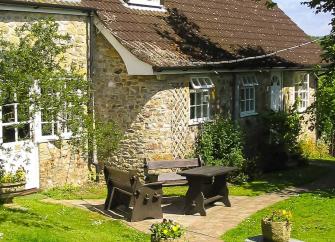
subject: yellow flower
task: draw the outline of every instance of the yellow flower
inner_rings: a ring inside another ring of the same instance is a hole
[[[175,232],[178,230],[178,226],[173,226],[172,230]]]
[[[168,230],[164,229],[166,230],[163,230],[163,233],[166,234],[168,233]]]
[[[283,215],[286,215],[287,213],[287,211],[286,210],[282,210]]]

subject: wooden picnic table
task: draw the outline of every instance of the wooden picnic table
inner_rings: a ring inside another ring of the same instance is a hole
[[[185,214],[194,214],[199,212],[201,216],[206,216],[205,205],[213,203],[217,201],[222,201],[227,207],[231,206],[228,196],[229,193],[227,185],[226,178],[227,174],[238,169],[234,167],[208,166],[199,167],[179,172],[178,171],[178,175],[185,176],[188,181],[189,188],[186,194],[185,205],[184,210]]]

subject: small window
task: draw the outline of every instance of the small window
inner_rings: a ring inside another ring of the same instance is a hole
[[[207,77],[199,77],[195,78],[191,78],[190,85],[190,123],[193,124],[204,122],[210,120],[210,91],[214,86],[214,85],[211,79]]]
[[[309,103],[309,74],[303,73],[304,74],[299,74],[297,79],[295,81],[295,99],[297,103],[297,107],[299,112],[303,112],[306,111],[307,108]]]
[[[240,76],[239,80],[240,84],[240,94],[239,92],[240,98],[240,116],[243,117],[256,114],[256,88],[255,88],[258,84],[258,82],[255,76],[256,75],[243,75],[245,76]]]
[[[126,3],[130,6],[149,7],[158,8],[162,8],[162,5],[161,0],[125,0]]]

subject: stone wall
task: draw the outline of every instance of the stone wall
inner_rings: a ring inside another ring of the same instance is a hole
[[[110,161],[113,165],[126,170],[135,169],[141,172],[145,159],[156,160],[182,158],[194,156],[195,152],[195,142],[202,124],[194,125],[189,125],[189,111],[190,96],[189,81],[193,75],[184,74],[176,75],[142,76],[129,76],[121,57],[102,35],[98,34],[96,38],[96,46],[94,79],[95,87],[95,110],[98,118],[104,120],[113,120],[119,125],[123,135],[119,150]],[[201,76],[208,76],[213,80],[215,87],[210,94],[211,102],[212,116],[219,113],[227,117],[233,117],[234,97],[234,85],[237,74],[227,73],[205,74]],[[270,109],[270,84],[271,72],[257,72],[256,74],[259,84],[256,88],[256,112],[259,114]],[[238,120],[242,127],[246,131],[248,144],[255,144],[259,136],[261,125],[258,115],[241,118],[238,112]],[[292,81],[288,74],[284,74],[284,87],[289,85]],[[311,84],[311,93],[313,86]]]
[[[169,159],[173,159],[172,144],[173,146],[172,123],[172,114],[176,104],[173,98],[178,88],[181,92],[182,98],[184,88],[187,89],[184,83],[177,80],[159,80],[154,76],[131,76],[127,75],[127,70],[121,58],[102,35],[99,34],[96,38],[95,68],[94,72],[95,94],[95,109],[97,118],[101,120],[113,120],[118,124],[123,134],[118,153],[112,158],[111,162],[116,166],[122,169],[139,169],[143,166],[145,158],[152,160]]]
[[[60,146],[59,142],[49,142],[47,143],[40,143],[38,146],[39,152],[40,174],[40,188],[44,189],[57,186],[62,186],[66,184],[74,184],[79,185],[83,184],[89,180],[89,175],[88,162],[79,155],[65,142]]]
[[[15,36],[15,28],[21,26],[25,23],[31,22],[37,19],[42,18],[52,17],[59,25],[60,32],[69,34],[71,38],[71,48],[66,51],[65,58],[64,67],[69,67],[73,64],[79,69],[80,73],[87,75],[88,46],[87,43],[88,36],[87,25],[87,16],[78,16],[55,14],[36,13],[5,11],[0,11],[0,32],[4,33],[5,38],[13,43],[17,42],[17,38]],[[58,149],[54,147],[54,143],[50,142],[49,143],[42,141],[35,137],[34,140],[39,153],[38,153],[40,169],[40,184],[42,188],[58,185],[63,185],[67,183],[81,184],[88,179],[87,161],[72,156],[69,149],[67,148],[60,154]],[[35,159],[30,162],[37,162]]]

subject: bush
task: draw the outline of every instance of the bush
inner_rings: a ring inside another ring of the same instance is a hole
[[[263,136],[261,140],[260,159],[260,165],[263,171],[272,171],[282,169],[284,169],[286,166],[290,156],[298,158],[301,156],[301,152],[299,148],[299,137],[301,129],[300,117],[298,113],[293,110],[288,113],[282,111],[276,112],[271,111],[262,115],[261,118],[263,130]]]
[[[241,130],[230,120],[225,119],[222,117],[218,117],[212,122],[204,124],[200,134],[197,146],[197,153],[202,156],[206,165],[229,166],[234,166],[240,168],[240,171],[234,175],[232,181],[245,181],[247,177],[244,172],[246,167],[246,160],[243,154],[243,136]]]
[[[304,158],[309,159],[324,159],[331,158],[331,156],[329,153],[329,146],[325,141],[321,140],[318,140],[316,143],[313,139],[309,138],[305,138],[305,139],[300,140],[299,145],[301,151]]]

